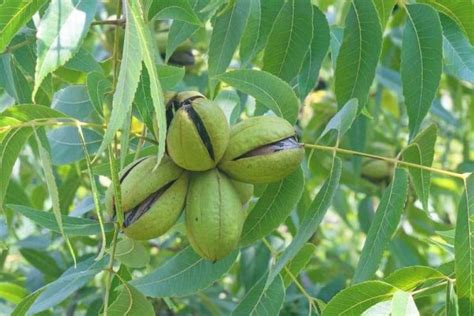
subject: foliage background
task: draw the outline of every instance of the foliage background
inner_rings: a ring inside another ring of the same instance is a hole
[[[244,0],[117,1],[75,0],[4,0],[0,2],[0,176],[1,239],[0,314],[122,314],[271,315],[342,314],[391,315],[470,315],[474,309],[474,201],[473,170],[474,92],[474,8],[470,0],[374,1]],[[306,143],[307,155],[300,169],[280,183],[256,187],[242,241],[242,248],[216,264],[202,260],[189,249],[182,220],[165,236],[142,244],[119,235],[100,205],[106,186],[117,182],[117,171],[137,157],[150,154],[163,155],[166,127],[163,91],[197,90],[218,102],[232,124],[245,117],[272,112],[295,124],[301,142]]]

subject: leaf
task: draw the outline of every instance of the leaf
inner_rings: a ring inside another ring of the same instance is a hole
[[[412,266],[399,269],[390,274],[389,276],[385,277],[383,281],[392,285],[403,291],[411,291],[426,281],[433,280],[446,279],[446,276],[437,270],[433,268],[425,266]]]
[[[66,68],[77,71],[87,73],[94,72],[103,73],[101,66],[88,50],[84,48],[80,48],[76,54],[69,60],[68,60],[64,66]]]
[[[141,13],[140,3],[137,1],[130,1],[129,6],[127,22],[133,19],[136,26],[136,35],[138,36],[141,54],[150,79],[150,92],[154,108],[158,126],[158,142],[157,165],[159,164],[165,152],[165,148],[167,128],[164,98],[155,63],[155,56],[158,54],[153,43],[153,38],[149,28],[146,24]]]
[[[28,248],[21,248],[20,251],[21,255],[34,267],[36,268],[44,274],[55,278],[59,277],[62,271],[58,266],[55,260],[44,251]]]
[[[474,82],[474,48],[453,20],[442,14],[441,13],[440,19],[443,30],[443,44],[444,66],[444,70],[449,74],[455,76],[461,80],[464,80],[470,82]]]
[[[392,308],[391,315],[396,316],[402,316],[406,315],[415,316],[419,316],[420,314],[413,298],[412,294],[402,291],[397,291],[394,295],[392,301]]]
[[[359,103],[359,109],[361,109],[366,105],[370,87],[374,78],[376,68],[381,51],[382,43],[382,32],[381,27],[376,9],[372,1],[360,0],[353,0],[346,18],[343,39],[337,58],[335,73],[335,91],[339,108],[351,98],[357,98]]]
[[[236,0],[228,6],[226,10],[222,14],[218,15],[214,24],[209,46],[208,72],[211,80],[213,80],[213,77],[222,73],[226,70],[231,61],[235,51],[238,45],[248,17],[250,8],[250,1],[246,0]]]
[[[348,315],[359,315],[370,307],[380,302],[390,300],[394,294],[398,289],[390,284],[380,281],[368,281],[354,285],[341,291],[332,298],[327,305],[322,314],[324,316],[341,315],[339,316]]]
[[[474,222],[473,218],[474,212],[474,176],[471,174],[468,178],[464,179],[464,192],[459,203],[455,233],[455,244],[454,242],[455,253],[456,290],[458,298],[459,312],[460,315],[472,315],[474,312]]]
[[[263,70],[273,74],[289,83],[300,71],[307,51],[311,43],[313,27],[312,24],[312,6],[310,0],[289,0],[280,11],[274,23],[266,45],[263,60]]]
[[[86,84],[89,97],[91,103],[93,107],[97,114],[102,115],[103,102],[106,94],[112,92],[112,82],[105,77],[102,73],[96,72],[92,72],[88,74]]]
[[[83,236],[96,235],[100,234],[100,225],[95,221],[88,219],[79,218],[62,215],[62,222],[65,233],[69,236]],[[55,232],[60,232],[58,225],[53,214],[51,213],[35,209],[21,205],[12,205],[10,203],[7,207],[19,213],[33,221],[37,224]],[[104,225],[105,232],[109,232],[113,231],[113,224],[108,223]]]
[[[200,20],[187,0],[154,0],[151,4],[148,15],[148,19],[151,20],[155,18],[159,20],[164,20],[169,19],[178,20],[192,24],[200,25],[202,24]]]
[[[445,14],[455,21],[467,36],[469,39],[470,43],[474,45],[474,20],[472,17],[472,2],[469,0],[459,0],[455,1],[449,0],[419,0],[419,2],[423,2],[428,4],[440,12]]]
[[[353,283],[359,283],[371,278],[376,271],[382,258],[384,250],[387,248],[388,244],[400,221],[401,216],[405,203],[407,195],[408,179],[408,174],[406,170],[401,168],[397,168],[391,184],[385,191],[378,207],[371,225],[357,266],[353,278]]]
[[[403,88],[403,93],[409,119],[410,138],[412,138],[417,134],[423,120],[429,110],[437,90],[441,75],[442,57],[442,38],[441,27],[437,13],[427,5],[417,4],[406,6],[408,18],[403,35],[403,39],[400,70]]]
[[[317,248],[314,244],[306,243],[296,255],[290,262],[288,262],[287,266],[288,272],[286,269],[281,272],[282,277],[286,288],[294,282],[293,277],[297,277],[301,270],[305,268],[314,254]]]
[[[240,271],[245,271],[245,273],[239,273],[239,280],[246,291],[247,291],[258,282],[259,279],[267,272],[269,264],[271,260],[271,254],[269,250],[263,242],[257,242],[252,245],[243,249],[242,247],[239,262],[239,267]]]
[[[96,274],[100,272],[106,267],[109,258],[107,256],[96,262],[93,257],[78,263],[76,267],[72,267],[67,270],[56,280],[46,285],[44,290],[33,304],[29,310],[29,313],[38,313],[56,305],[60,303],[71,295],[76,291],[86,285],[89,281],[93,279]]]
[[[27,290],[20,286],[16,284],[8,282],[0,282],[0,298],[1,298],[12,303],[17,304],[21,302],[22,298],[26,296],[27,294]]]
[[[296,205],[302,195],[304,184],[304,178],[301,168],[298,169],[280,182],[269,184],[264,192],[246,219],[242,230],[241,245],[248,245],[261,238],[269,234],[281,224],[287,217]]]
[[[459,311],[457,303],[457,297],[454,287],[455,289],[453,282],[447,282],[446,297],[446,304],[445,308],[446,312],[446,316],[457,316],[459,315]]]
[[[79,49],[82,41],[87,33],[96,11],[97,4],[97,0],[73,0],[64,2],[60,0],[52,0],[38,27],[37,38],[37,59],[35,75],[35,80],[33,92],[33,99],[36,94],[42,82],[47,75],[66,63]]]
[[[395,5],[398,2],[395,0],[375,0],[374,3],[377,10],[381,25],[382,32],[383,32]]]
[[[153,306],[150,301],[148,301],[146,297],[134,287],[129,284],[124,284],[116,300],[109,306],[108,311],[108,315],[114,316],[131,315],[152,316],[156,315]]]
[[[432,166],[434,154],[434,148],[437,136],[437,129],[436,125],[432,124],[418,135],[402,153],[403,155],[403,160],[412,163],[428,167]],[[431,174],[429,171],[413,167],[408,167],[414,187],[417,195],[421,201],[424,209],[428,211],[428,200],[430,192]]]
[[[125,10],[127,23],[125,30],[122,57],[117,83],[112,102],[112,110],[108,124],[101,145],[97,151],[96,156],[101,155],[113,140],[116,132],[122,127],[130,111],[131,113],[133,99],[138,86],[140,76],[142,68],[143,55],[139,37],[137,21],[132,16],[131,9]],[[131,1],[135,3],[137,1]]]
[[[336,63],[342,43],[343,38],[344,28],[338,26],[332,25],[330,28],[330,46],[331,56],[332,66],[335,70],[336,68]]]
[[[284,0],[253,0],[251,6],[249,18],[241,39],[239,55],[243,65],[246,65],[264,48],[272,28],[274,22],[284,4]]]
[[[357,115],[358,109],[358,103],[357,99],[353,98],[348,101],[331,119],[327,124],[325,128],[321,134],[319,138],[320,139],[332,130],[336,130],[339,139],[349,130]]]
[[[329,26],[325,16],[316,6],[312,6],[313,13],[312,14],[312,23],[313,27],[311,43],[304,59],[300,74],[298,77],[298,89],[300,98],[304,99],[315,87],[319,77],[319,73],[321,65],[327,53],[329,46],[330,35]]]
[[[156,69],[158,78],[161,86],[163,90],[170,90],[180,83],[183,79],[185,75],[185,67],[178,67],[167,65],[156,65]]]
[[[291,87],[286,82],[275,76],[264,71],[254,70],[236,70],[217,76],[216,78],[255,98],[257,102],[260,102],[267,107],[277,115],[284,118],[293,124],[296,122],[299,110],[299,101]]]
[[[115,256],[121,263],[128,267],[134,268],[138,268],[145,267],[149,263],[150,259],[150,254],[143,244],[138,241],[129,238],[125,238],[117,243],[116,248],[116,252]]]
[[[267,274],[265,274],[246,294],[242,300],[232,312],[232,315],[236,316],[241,315],[257,316],[262,315],[278,315],[283,304],[285,293],[285,288],[281,277],[279,276],[267,287],[265,287],[267,279]]]
[[[300,250],[311,237],[318,227],[325,215],[335,195],[337,187],[338,187],[342,169],[342,161],[337,157],[335,157],[330,172],[330,176],[323,185],[310,205],[305,212],[299,229],[290,245],[287,247],[270,272],[269,280],[273,280],[293,258],[297,255]]]
[[[158,268],[152,272],[142,277],[133,280],[130,284],[136,287],[139,291],[148,296],[154,297],[183,296],[189,295],[208,287],[230,269],[237,257],[238,251],[235,251],[228,256],[214,263],[202,258],[192,251],[191,247],[187,247],[172,257]]]
[[[17,305],[13,311],[12,310],[11,316],[25,316],[28,310],[41,293],[42,293],[43,289],[39,289],[34,292],[23,298]]]
[[[169,31],[167,44],[166,49],[166,56],[165,60],[167,63],[169,59],[180,44],[190,37],[200,29],[199,25],[190,24],[182,21],[174,20],[171,26]],[[198,16],[203,21],[207,18],[210,13],[202,13],[201,10],[205,7],[209,0],[191,0],[192,4],[192,9]]]
[[[3,52],[14,36],[33,16],[42,6],[48,2],[47,0],[5,0],[0,6],[0,12],[2,13],[0,17],[0,53]]]

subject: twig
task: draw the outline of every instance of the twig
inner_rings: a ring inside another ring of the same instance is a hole
[[[109,263],[106,275],[105,285],[104,302],[104,316],[108,316],[108,310],[110,293],[112,281],[112,276],[115,272],[113,269],[113,267],[115,256],[117,241],[116,243],[119,230],[119,226],[118,223],[115,223],[115,228],[113,238],[111,243],[112,245],[112,249],[111,251]]]
[[[110,25],[119,26],[123,27],[126,23],[126,20],[124,19],[116,19],[114,20],[104,20],[94,21],[90,24],[93,25]]]
[[[34,42],[36,38],[32,37],[24,41],[14,45],[7,47],[4,51],[0,53],[0,56],[6,54],[11,53],[17,50]]]

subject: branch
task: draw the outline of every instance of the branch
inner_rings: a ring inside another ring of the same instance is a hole
[[[90,24],[93,25],[110,25],[119,26],[123,27],[126,23],[125,19],[117,19],[113,20],[106,20],[94,21]]]

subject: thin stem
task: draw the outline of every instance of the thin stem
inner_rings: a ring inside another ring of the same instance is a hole
[[[16,50],[28,45],[34,42],[36,38],[32,37],[24,41],[6,48],[3,52],[0,53],[0,56],[6,54],[11,53]]]
[[[395,165],[400,165],[408,167],[416,168],[436,173],[461,179],[466,179],[467,174],[463,174],[444,170],[436,168],[403,161],[396,158],[393,158],[376,155],[355,151],[336,147],[320,145],[312,144],[306,144],[305,142],[304,147],[308,148],[317,149],[325,151],[336,152],[354,155],[385,161],[392,163]]]
[[[118,73],[118,68],[120,56],[119,43],[119,28],[116,28],[114,33],[114,37],[113,58],[113,87],[115,91],[115,88],[117,83]],[[122,1],[118,0],[116,11],[116,16],[119,17],[122,15]],[[123,19],[125,24],[125,16]]]
[[[118,233],[119,231],[119,227],[118,223],[115,223],[114,235],[113,236],[111,244],[112,246],[109,263],[108,265],[105,283],[104,305],[104,316],[108,316],[108,306],[112,281],[112,276],[115,272],[113,269],[114,262],[117,242]]]
[[[120,26],[124,26],[126,22],[125,19],[117,19],[113,20],[106,20],[94,21],[90,24],[93,25],[109,25]]]

